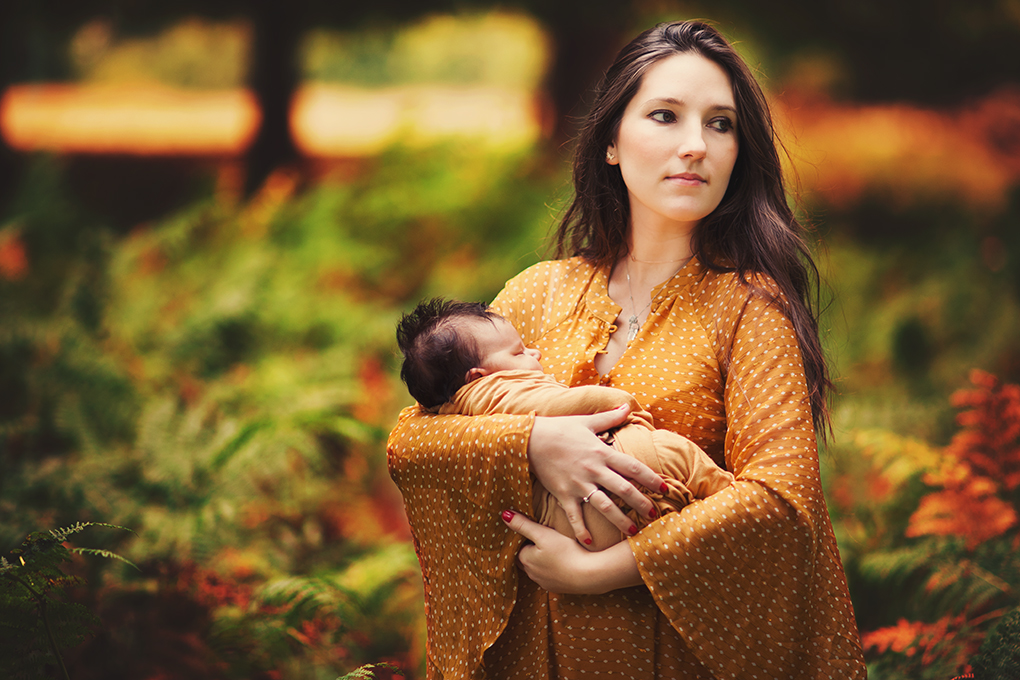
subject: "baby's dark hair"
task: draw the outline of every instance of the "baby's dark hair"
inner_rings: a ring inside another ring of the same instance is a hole
[[[434,408],[450,400],[466,382],[465,378],[469,369],[479,367],[482,361],[476,344],[471,336],[462,336],[458,322],[473,319],[492,322],[500,317],[483,302],[463,302],[434,298],[420,303],[409,313],[402,316],[397,326],[397,341],[404,358],[400,374],[411,395],[418,403],[427,408]]]

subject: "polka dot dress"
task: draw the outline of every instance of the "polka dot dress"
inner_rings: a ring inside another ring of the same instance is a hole
[[[688,436],[737,478],[732,487],[655,521],[629,540],[645,585],[593,597],[547,594],[514,566],[522,539],[504,526],[498,515],[504,508],[529,508],[532,485],[525,458],[532,417],[431,415],[414,406],[404,411],[389,441],[389,470],[402,492],[425,582],[429,678],[737,678],[742,679],[865,678],[865,670],[846,583],[821,490],[811,413],[800,354],[791,325],[781,311],[748,291],[735,275],[710,271],[695,259],[654,294],[648,318],[615,367],[600,377],[593,360],[605,347],[621,309],[607,295],[607,273],[576,259],[537,264],[509,282],[493,304],[518,330],[527,345],[541,349],[545,370],[567,385],[604,384],[631,392],[653,415],[657,426]]]

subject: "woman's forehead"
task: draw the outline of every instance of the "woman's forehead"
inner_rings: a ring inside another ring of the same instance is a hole
[[[730,76],[722,66],[696,52],[682,52],[664,57],[651,64],[642,75],[639,86],[628,106],[642,105],[656,100],[666,104],[684,105],[695,103],[710,108],[736,111],[736,104]]]

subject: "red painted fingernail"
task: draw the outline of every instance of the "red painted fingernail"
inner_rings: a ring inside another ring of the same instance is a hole
[[[591,545],[592,543],[592,539],[590,538],[586,538],[583,542],[587,545]]]
[[[649,516],[650,518],[654,518],[658,517],[658,512],[657,508],[653,506],[649,512]]]
[[[667,483],[663,482],[662,482],[660,486],[660,493],[664,493],[663,494],[667,493],[668,489]]]
[[[630,535],[635,535],[638,531],[637,527],[634,525],[632,525],[629,530]]]
[[[504,522],[508,523],[514,518],[515,514],[512,510],[504,510],[501,515]]]

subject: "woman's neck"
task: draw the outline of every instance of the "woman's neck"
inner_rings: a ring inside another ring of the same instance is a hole
[[[595,357],[595,369],[604,376],[616,363],[647,318],[651,308],[653,290],[674,278],[692,257],[689,235],[672,230],[661,230],[657,232],[639,229],[632,229],[627,241],[628,251],[616,263],[610,273],[608,284],[609,297],[621,308],[616,323],[616,327],[603,351]]]
[[[643,287],[652,287],[666,280],[691,259],[692,255],[690,234],[672,231],[632,228],[628,237],[628,253],[623,257],[625,268],[635,283],[640,281]]]

